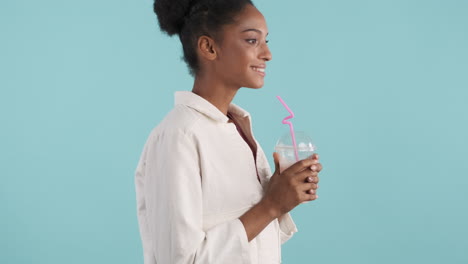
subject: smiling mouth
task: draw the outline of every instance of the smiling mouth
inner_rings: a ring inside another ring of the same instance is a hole
[[[251,67],[253,70],[259,73],[263,76],[265,76],[265,68],[253,67]]]

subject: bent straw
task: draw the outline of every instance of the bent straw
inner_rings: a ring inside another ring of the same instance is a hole
[[[282,122],[284,124],[285,124],[289,125],[290,129],[290,132],[294,149],[296,161],[299,161],[299,157],[298,152],[293,126],[293,124],[289,121],[286,120],[293,118],[295,116],[291,109],[290,109],[284,101],[280,96],[277,96],[278,99],[283,105],[290,114],[290,116],[284,118]]]

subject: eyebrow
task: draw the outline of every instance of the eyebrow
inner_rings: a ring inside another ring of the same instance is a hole
[[[260,34],[264,34],[263,33],[262,31],[258,29],[251,28],[249,29],[243,30],[242,33],[252,31],[256,32]],[[269,33],[266,34],[266,35],[267,36]]]

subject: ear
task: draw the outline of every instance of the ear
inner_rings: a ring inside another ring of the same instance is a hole
[[[211,38],[207,36],[202,36],[198,38],[198,45],[197,45],[200,56],[208,60],[215,60],[217,57],[217,53],[215,47],[215,41]]]

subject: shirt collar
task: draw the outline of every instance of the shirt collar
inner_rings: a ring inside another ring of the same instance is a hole
[[[218,122],[228,123],[229,118],[217,108],[209,102],[203,98],[192,92],[188,91],[179,91],[175,93],[175,105],[184,105],[189,107],[197,111]],[[232,103],[231,103],[229,107],[229,112],[234,115],[243,118],[251,116],[249,113],[240,107]]]

